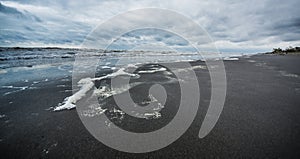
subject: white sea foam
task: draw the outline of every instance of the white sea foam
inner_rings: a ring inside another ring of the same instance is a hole
[[[93,81],[104,80],[102,79],[113,78],[119,76],[126,76],[135,77],[139,77],[139,76],[138,74],[134,74],[126,72],[125,73],[125,68],[122,68],[117,71],[112,73],[105,76],[100,77],[91,79]]]
[[[226,61],[236,61],[240,59],[236,57],[235,57],[224,57],[223,60]]]
[[[124,112],[118,109],[115,108],[111,110],[111,112],[116,113],[123,115],[126,114]]]
[[[7,70],[3,69],[0,69],[0,74],[4,74],[7,73]]]
[[[197,66],[192,66],[192,69],[207,69],[207,67],[202,65],[195,65]]]
[[[111,126],[112,122],[111,122],[108,120],[106,120],[105,123],[108,128]]]
[[[81,113],[82,116],[89,117],[93,117],[97,115],[100,115],[106,112],[108,110],[106,109],[101,109],[103,108],[99,105],[93,105],[89,106],[89,109],[82,112]]]
[[[180,68],[175,70],[176,73],[177,71],[177,73],[190,71],[196,69],[207,69],[207,67],[202,65],[197,65],[195,66],[194,66],[186,68]]]
[[[159,72],[166,71],[166,68],[152,68],[149,70],[144,70],[138,71],[138,73],[143,74],[150,73],[154,73]]]
[[[279,71],[281,75],[288,77],[298,78],[299,76],[296,74],[289,73],[285,71]]]
[[[3,96],[9,95],[10,94],[15,93],[26,90],[27,89],[34,89],[37,87],[24,86],[20,87],[16,86],[9,85],[11,86],[1,86],[1,88],[12,89],[13,89],[13,91],[9,91],[3,94]]]
[[[94,87],[94,84],[91,78],[83,78],[85,79],[81,79],[78,83],[78,86],[81,86],[80,90],[71,96],[64,99],[63,103],[60,103],[55,109],[54,107],[54,111],[58,111],[66,109],[71,109],[76,107],[75,103],[79,100],[86,95],[86,93]]]
[[[97,89],[94,89],[94,91],[93,95],[97,95],[95,96],[102,98],[100,99],[105,99],[114,95],[120,94],[142,83],[140,82],[136,82],[134,83],[130,83],[129,85],[125,85],[117,88],[113,88],[113,90],[106,86],[101,86]]]
[[[160,118],[161,117],[161,113],[157,112],[152,112],[154,113],[147,113],[143,114],[147,117],[145,118],[152,118],[150,117],[156,118]]]
[[[51,65],[52,64],[43,64],[41,65],[35,65],[31,67],[26,67],[20,66],[22,67],[17,67],[7,68],[7,70],[13,72],[17,72],[29,70],[38,70],[47,69],[55,66]]]
[[[139,77],[139,75],[135,74],[130,74],[132,73],[125,72],[125,68],[122,68],[117,71],[107,75],[101,77],[93,78],[87,78],[81,79],[78,83],[79,88],[80,86],[80,90],[71,96],[64,99],[63,103],[60,103],[55,109],[54,107],[54,111],[58,111],[66,109],[72,109],[76,107],[76,102],[85,96],[87,92],[91,90],[94,86],[94,82],[97,81],[103,80],[104,79],[113,78],[119,76],[126,76],[135,77]]]
[[[54,111],[58,111],[66,109],[71,109],[76,107],[76,102],[85,96],[87,92],[91,90],[94,86],[94,82],[115,77],[120,76],[139,77],[139,75],[126,72],[126,68],[122,68],[117,71],[112,73],[105,76],[94,78],[87,78],[81,79],[78,83],[79,88],[80,86],[80,90],[71,96],[66,98],[63,102],[53,109]],[[127,85],[112,89],[107,86],[100,86],[97,90],[97,88],[94,89],[93,94],[94,95],[100,98],[100,100],[103,100],[114,95],[116,95],[124,92],[140,84],[143,84],[140,82],[135,82],[128,85]],[[149,96],[149,100],[140,103],[146,105],[144,104],[156,103],[157,105],[152,111],[141,114],[139,113],[136,114],[141,118],[150,119],[157,118],[161,117],[160,111],[164,108],[164,105],[163,105],[154,97],[150,94]],[[97,115],[100,115],[109,110],[108,109],[104,109],[99,105],[95,106],[91,105],[89,109],[80,114],[86,117],[93,117]],[[121,110],[119,110],[115,108],[112,109],[108,112],[116,114],[115,113],[119,114],[118,118],[123,119],[125,113]],[[159,70],[160,71],[166,70],[164,67],[163,69],[157,68],[159,69],[155,69],[155,71]],[[136,65],[128,65],[127,68],[132,67],[136,67]]]
[[[136,65],[132,64],[128,64],[127,67],[128,68],[138,68]]]
[[[164,105],[159,102],[152,94],[149,94],[149,99],[151,100],[144,101],[139,104],[143,104],[142,105],[153,103],[156,103],[157,107],[155,107],[151,110],[149,110],[149,112],[142,113],[136,112],[135,115],[136,116],[140,118],[151,119],[155,118],[153,119],[159,118],[161,117],[161,113],[160,112],[164,107]]]
[[[110,69],[112,67],[108,66],[103,66],[100,68],[105,69]]]

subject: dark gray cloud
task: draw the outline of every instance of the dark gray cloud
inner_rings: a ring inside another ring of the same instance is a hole
[[[144,29],[134,30],[125,34],[114,41],[114,44],[109,47],[122,50],[124,49],[137,47],[139,45],[152,45],[152,46],[158,43],[162,44],[160,45],[165,45],[165,47],[176,47],[185,46],[190,47],[188,42],[183,38],[173,33],[163,30],[151,28],[146,28],[148,29]]]
[[[196,0],[184,1],[176,0],[165,2],[157,0],[146,0],[136,1],[132,0],[96,1],[98,0],[84,1],[40,0],[14,0],[10,1],[1,1],[0,12],[1,23],[0,26],[0,46],[29,45],[59,45],[78,46],[90,31],[99,24],[118,14],[134,9],[145,7],[156,7],[170,9],[183,14],[195,21],[205,29],[215,42],[216,46],[222,50],[227,51],[259,51],[267,51],[274,47],[286,47],[290,45],[294,46],[300,44],[300,16],[299,12],[300,0],[294,0],[281,1],[277,0],[252,0],[240,1],[226,0],[228,1],[218,0],[213,1],[207,0]],[[150,31],[139,32],[130,33],[118,41],[122,46],[126,46],[126,42],[142,42],[146,39],[152,42],[163,43],[167,45],[174,45],[183,46],[188,44],[176,36],[167,34],[163,32]],[[164,23],[161,18],[157,23]],[[191,36],[196,36],[191,29]],[[184,26],[178,22],[178,26],[182,25],[184,30]],[[108,32],[107,38],[111,37]]]
[[[66,20],[63,18],[52,17],[52,19],[48,18],[44,16],[38,17],[41,15],[21,8],[15,7],[17,8],[7,6],[1,3],[0,8],[0,16],[1,20],[0,31],[0,46],[40,46],[49,45],[53,46],[74,45],[79,45],[87,34],[91,28],[91,27],[83,23],[78,22],[70,20]],[[43,8],[37,8],[42,11]],[[29,8],[33,6],[29,6]],[[51,17],[51,15],[48,16]]]

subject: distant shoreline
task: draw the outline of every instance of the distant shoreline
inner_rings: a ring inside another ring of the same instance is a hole
[[[298,54],[296,55],[300,54],[300,47],[290,47],[292,46],[289,47],[285,49],[277,48],[273,48],[273,51],[271,52],[265,53],[268,54],[276,54],[280,55],[291,54]]]

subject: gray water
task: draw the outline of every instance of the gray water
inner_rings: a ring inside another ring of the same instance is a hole
[[[0,86],[5,87],[13,85],[25,86],[29,82],[33,82],[37,83],[43,81],[56,80],[62,78],[71,77],[74,63],[76,57],[90,57],[99,59],[98,69],[112,69],[116,67],[122,67],[122,65],[141,63],[175,62],[182,61],[188,61],[203,60],[200,54],[188,52],[146,51],[107,51],[91,49],[84,49],[40,48],[0,48]],[[231,56],[229,55],[221,55],[224,57]],[[117,63],[121,59],[122,63]],[[216,58],[212,56],[207,57]]]

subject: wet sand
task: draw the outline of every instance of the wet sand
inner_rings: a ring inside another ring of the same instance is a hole
[[[42,82],[39,89],[29,89],[4,96],[0,95],[0,128],[0,158],[202,158],[300,158],[300,145],[299,141],[300,135],[300,68],[300,56],[296,55],[256,55],[249,58],[243,57],[238,61],[224,61],[227,77],[227,95],[223,111],[214,129],[203,139],[198,138],[199,130],[208,106],[210,95],[210,85],[208,71],[203,69],[196,69],[195,71],[198,77],[201,90],[200,104],[196,118],[189,129],[176,141],[163,149],[153,152],[141,154],[133,154],[121,152],[110,148],[96,140],[85,128],[79,118],[76,109],[56,112],[50,111],[49,107],[57,106],[65,97],[70,96],[72,92],[64,92],[71,89],[71,81],[61,80]],[[161,119],[150,120],[152,125],[148,131],[159,128],[171,120],[176,110],[176,100],[170,100],[169,107],[163,110]],[[142,122],[135,126],[128,126],[127,129],[138,132],[146,131]],[[134,88],[131,93],[138,95],[140,90],[144,89],[148,86],[140,86],[140,88]],[[175,99],[181,95],[176,91],[171,91],[170,95]],[[192,65],[204,65],[204,62],[193,62]],[[148,81],[153,81],[154,77],[145,77]],[[168,84],[169,87],[175,89],[175,84]],[[1,94],[5,90],[0,90]]]

